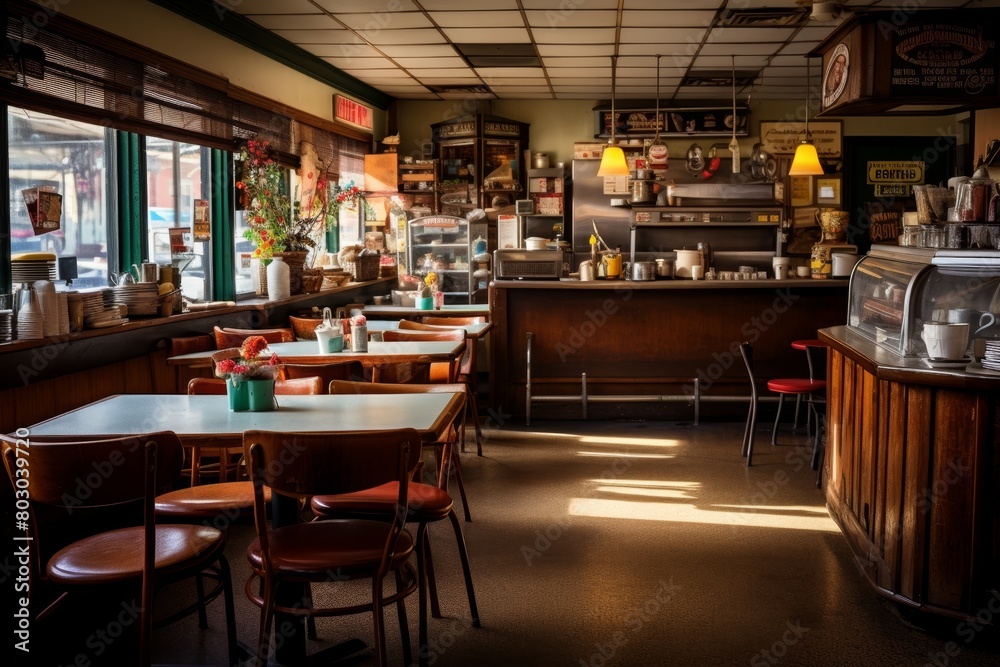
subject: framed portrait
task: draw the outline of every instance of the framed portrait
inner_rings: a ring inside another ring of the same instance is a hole
[[[816,204],[823,206],[840,206],[842,198],[841,195],[841,177],[839,176],[827,176],[817,177],[815,185],[816,193]]]
[[[803,207],[813,205],[813,178],[810,176],[790,176],[787,190],[789,198],[789,205],[793,207]]]

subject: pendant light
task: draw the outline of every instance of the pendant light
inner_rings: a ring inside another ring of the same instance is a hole
[[[617,144],[615,136],[616,119],[615,110],[615,81],[617,56],[612,55],[612,64],[611,133],[609,141],[602,154],[601,164],[597,173],[598,177],[613,176],[629,176],[629,170],[623,151]]]
[[[790,176],[806,176],[821,175],[825,173],[819,161],[818,154],[808,127],[809,117],[809,102],[811,83],[811,63],[807,58],[807,81],[805,123],[805,136],[796,149],[788,174]]]

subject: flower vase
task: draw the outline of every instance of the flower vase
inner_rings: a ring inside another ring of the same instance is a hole
[[[274,394],[275,381],[270,379],[260,379],[256,380],[247,380],[243,383],[248,385],[247,395],[249,411],[256,412],[273,410],[277,407]]]
[[[289,268],[289,295],[295,295],[304,293],[302,278],[305,265],[308,255],[308,251],[286,251],[279,253],[275,253],[275,256],[280,256]]]
[[[230,411],[245,411],[249,410],[249,392],[248,383],[244,381],[235,381],[231,379],[226,379],[226,385]]]
[[[267,286],[268,300],[271,301],[286,299],[290,296],[290,282],[289,267],[281,257],[274,256],[267,268]]]

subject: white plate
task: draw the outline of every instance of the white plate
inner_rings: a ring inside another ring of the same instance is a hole
[[[1000,377],[1000,371],[984,368],[979,362],[973,362],[966,367],[966,372],[973,374],[994,377]]]
[[[118,319],[113,320],[96,322],[87,324],[87,328],[95,329],[106,328],[114,326],[119,326],[124,324],[128,322],[128,318]]]

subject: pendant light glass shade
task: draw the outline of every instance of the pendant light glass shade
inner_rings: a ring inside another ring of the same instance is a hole
[[[629,172],[628,165],[623,150],[618,146],[606,146],[603,151],[601,162],[597,175],[598,177],[613,176],[628,176]]]
[[[825,173],[819,161],[817,150],[808,129],[809,115],[809,93],[811,85],[811,62],[807,59],[807,82],[805,120],[805,137],[797,147],[788,174],[790,176],[817,176]]]
[[[818,157],[817,149],[810,139],[802,141],[796,149],[788,174],[791,176],[803,176],[822,175],[825,173]]]
[[[598,177],[612,176],[617,177],[629,175],[629,168],[622,149],[617,145],[615,137],[616,116],[615,111],[615,86],[616,56],[612,56],[612,85],[611,116],[611,134],[609,141],[602,154],[601,164],[597,173]]]

